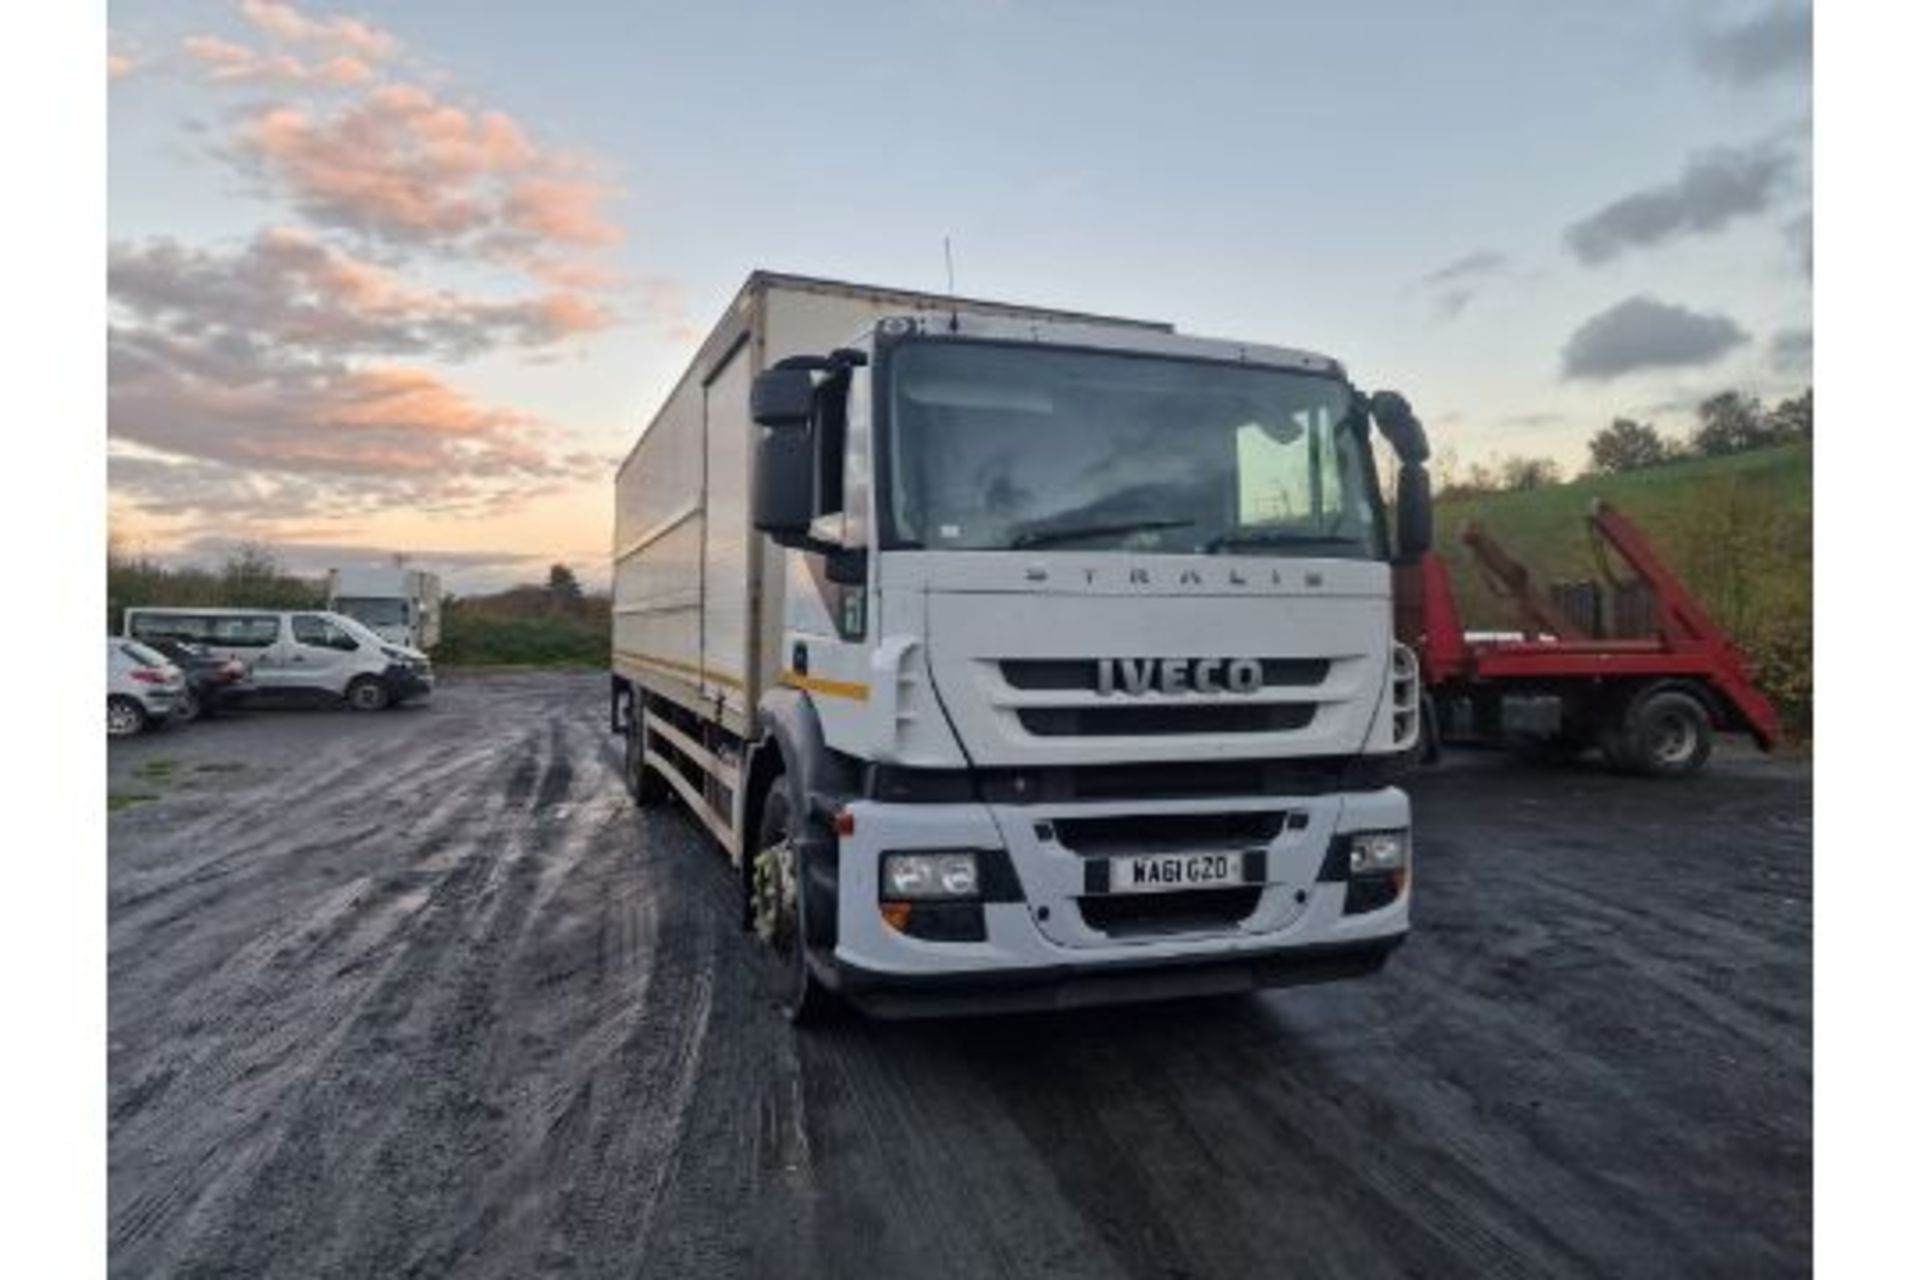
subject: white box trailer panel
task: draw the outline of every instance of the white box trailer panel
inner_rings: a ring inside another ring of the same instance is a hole
[[[757,373],[791,354],[821,354],[853,341],[885,315],[944,311],[1097,323],[1169,331],[1164,324],[757,272],[750,277],[627,458],[616,477],[613,662],[621,674],[725,724],[737,734],[749,734],[760,688],[776,677],[785,573],[763,573],[767,551],[750,522],[751,469],[756,431],[747,413],[751,383]]]

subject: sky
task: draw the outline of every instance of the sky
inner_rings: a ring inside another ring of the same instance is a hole
[[[1729,386],[1772,401],[1811,384],[1811,13],[1804,3],[1497,0],[1147,4],[1116,0],[817,0],[809,5],[583,0],[548,6],[456,0],[337,5],[266,0],[120,0],[108,9],[108,476],[111,531],[123,547],[175,561],[212,560],[238,541],[264,542],[301,572],[406,554],[468,592],[541,577],[554,560],[604,583],[610,546],[612,471],[751,269],[766,268],[931,291],[945,288],[945,238],[962,294],[1172,321],[1183,331],[1307,348],[1340,358],[1361,387],[1404,391],[1425,419],[1444,465],[1541,454],[1577,471],[1592,432],[1624,415],[1684,436],[1698,400]]]

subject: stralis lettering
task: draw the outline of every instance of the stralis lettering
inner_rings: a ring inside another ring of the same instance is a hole
[[[1097,690],[1100,695],[1162,693],[1256,693],[1263,687],[1262,665],[1258,660],[1245,658],[1169,659],[1142,658],[1126,659],[1103,658],[1097,660]]]

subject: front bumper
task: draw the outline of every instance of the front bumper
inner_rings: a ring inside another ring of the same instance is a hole
[[[411,698],[430,696],[436,686],[431,668],[420,668],[398,663],[387,666],[382,678],[390,699],[395,702]]]
[[[1209,955],[1163,959],[1147,965],[1120,963],[1058,965],[983,973],[901,975],[840,964],[835,983],[839,994],[870,1016],[885,1018],[936,1017],[1061,1010],[1113,1004],[1241,993],[1270,987],[1303,985],[1363,977],[1377,972],[1405,939],[1405,933],[1351,943],[1282,946],[1223,958]]]
[[[1264,796],[1183,801],[1014,805],[853,803],[853,833],[840,838],[834,892],[837,902],[832,972],[822,975],[855,1005],[880,1016],[1061,1008],[1331,980],[1376,971],[1408,931],[1410,886],[1380,909],[1350,912],[1347,881],[1327,869],[1345,860],[1326,856],[1341,837],[1355,831],[1407,828],[1408,801],[1396,788],[1364,792],[1288,797]],[[1235,918],[1135,929],[1119,929],[1085,906],[1099,900],[1088,867],[1103,855],[1064,843],[1076,820],[1211,819],[1224,814],[1292,814],[1261,852],[1260,869],[1243,887],[1253,904]],[[1019,882],[1018,892],[980,906],[985,937],[953,941],[911,936],[887,924],[880,914],[879,863],[884,852],[938,849],[1003,850]]]
[[[149,717],[163,720],[169,718],[180,701],[185,686],[141,689],[138,698]]]

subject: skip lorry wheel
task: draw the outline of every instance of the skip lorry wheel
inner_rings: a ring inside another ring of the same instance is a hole
[[[788,1020],[796,1024],[818,1023],[828,1015],[831,997],[813,974],[807,960],[806,895],[801,890],[802,869],[794,842],[796,832],[795,811],[784,775],[775,779],[765,802],[751,856],[750,876],[753,929],[777,965],[775,998]]]
[[[1697,698],[1681,690],[1669,689],[1643,695],[1632,702],[1603,738],[1603,749],[1610,764],[1619,769],[1659,778],[1678,778],[1694,773],[1704,765],[1712,752],[1712,723],[1706,709]]]

